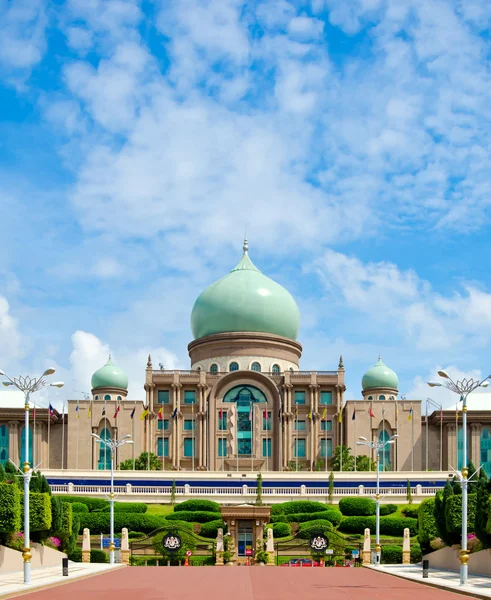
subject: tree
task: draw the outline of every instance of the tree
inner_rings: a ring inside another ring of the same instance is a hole
[[[162,469],[162,461],[153,453],[142,452],[139,457],[135,461],[135,470],[147,470],[149,469],[154,471]],[[122,462],[121,462],[119,466],[120,470],[133,470],[133,459],[128,459]]]
[[[476,474],[476,469],[472,461],[473,460],[469,460],[468,465],[468,477],[470,480],[473,475],[474,477],[468,484],[468,493],[476,493],[477,491],[479,478]]]
[[[412,496],[411,483],[408,479],[407,482],[407,500],[408,504],[412,504]]]
[[[172,506],[175,504],[176,500],[176,493],[177,489],[176,486],[176,482],[177,481],[173,480],[171,488],[170,498],[170,502]]]
[[[435,506],[434,511],[436,528],[439,536],[446,545],[452,545],[452,536],[447,532],[446,515],[446,505],[449,498],[455,495],[453,486],[448,480],[444,487],[443,491],[437,491],[435,498]]]
[[[7,478],[6,475],[5,470],[2,463],[0,463],[0,482],[4,482]]]
[[[369,456],[364,455],[356,456],[356,463],[357,471],[375,471],[376,467],[375,461],[371,460]]]
[[[329,481],[329,486],[328,491],[329,503],[331,504],[333,503],[334,493],[334,475],[333,471],[330,472]]]
[[[354,458],[351,454],[351,450],[349,447],[342,445],[342,471],[354,471]],[[336,446],[332,463],[332,467],[334,471],[340,471],[341,446]]]
[[[491,547],[491,533],[487,527],[491,514],[491,483],[485,471],[481,469],[481,476],[478,481],[477,486],[476,508],[475,519],[475,532],[477,537],[486,549],[487,548]]]
[[[257,486],[256,501],[256,505],[261,506],[262,506],[262,474],[258,472],[257,479]]]

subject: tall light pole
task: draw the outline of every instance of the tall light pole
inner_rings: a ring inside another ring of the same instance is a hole
[[[30,548],[30,533],[29,512],[30,508],[29,495],[29,488],[33,470],[29,462],[29,410],[30,394],[36,392],[45,387],[50,386],[61,388],[65,384],[62,382],[57,382],[49,383],[44,377],[51,375],[55,372],[55,368],[47,368],[39,378],[33,378],[20,376],[16,378],[10,378],[4,371],[0,370],[0,376],[5,377],[7,381],[3,381],[3,385],[7,387],[12,386],[23,392],[25,400],[25,413],[24,444],[25,454],[22,469],[18,468],[24,481],[24,546],[22,554],[24,562],[24,584],[31,584],[31,562],[32,554]]]
[[[380,566],[381,558],[380,533],[380,488],[379,465],[380,456],[379,455],[380,451],[388,444],[394,444],[398,434],[395,434],[387,440],[383,441],[369,441],[364,437],[360,435],[357,445],[364,445],[371,449],[376,451],[376,493],[375,497],[376,507],[376,564]]]
[[[479,387],[488,387],[490,375],[482,380],[466,379],[454,382],[445,370],[439,370],[438,375],[445,381],[441,382],[428,382],[429,387],[445,387],[451,391],[459,395],[462,403],[463,423],[462,422],[463,432],[463,443],[462,464],[461,473],[459,479],[462,485],[462,526],[460,560],[461,564],[460,569],[460,585],[466,585],[468,577],[468,562],[469,558],[467,544],[467,525],[468,503],[468,468],[467,464],[468,460],[467,453],[467,398],[469,394]],[[457,445],[458,450],[458,431],[456,431]],[[458,472],[458,463],[455,468]]]
[[[110,564],[114,564],[114,553],[115,549],[114,540],[114,466],[115,451],[120,447],[126,444],[133,444],[134,442],[130,439],[131,437],[129,434],[125,435],[121,440],[117,441],[110,438],[106,439],[102,439],[99,435],[91,432],[91,436],[95,438],[97,442],[105,445],[110,451],[111,477],[110,506],[110,545],[109,549],[110,557]]]

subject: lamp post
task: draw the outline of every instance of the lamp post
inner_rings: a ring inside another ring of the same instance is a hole
[[[25,411],[24,446],[25,454],[22,469],[18,468],[24,481],[24,546],[22,555],[24,562],[24,584],[31,584],[31,560],[29,516],[30,505],[29,492],[30,481],[33,473],[33,469],[30,465],[29,460],[29,410],[30,394],[36,392],[45,387],[49,386],[61,388],[65,384],[62,382],[57,382],[49,383],[44,377],[51,375],[55,372],[55,368],[47,368],[39,378],[31,378],[28,376],[22,376],[10,378],[4,371],[0,370],[0,376],[5,377],[7,381],[3,381],[3,385],[7,387],[12,386],[23,392],[25,400]]]
[[[467,398],[469,394],[479,387],[488,387],[490,375],[482,380],[466,379],[454,382],[445,370],[440,370],[436,373],[445,381],[441,382],[428,382],[429,387],[445,387],[451,391],[459,395],[462,403],[463,423],[462,421],[463,435],[462,469],[459,478],[462,485],[462,524],[460,562],[460,585],[466,585],[468,577],[468,562],[469,558],[467,544],[467,525],[468,503],[468,492],[467,441]],[[458,430],[457,433],[457,447],[458,449]],[[455,468],[458,472],[458,463]]]
[[[129,434],[125,435],[121,440],[117,441],[110,438],[106,439],[102,439],[99,435],[91,432],[91,436],[95,438],[97,442],[105,445],[110,451],[111,477],[111,489],[109,498],[110,500],[110,545],[109,550],[110,560],[110,564],[114,564],[114,553],[115,549],[114,540],[114,496],[115,498],[114,489],[114,465],[115,451],[120,447],[126,444],[133,444],[134,442],[130,439],[131,437]]]
[[[371,449],[376,451],[376,493],[375,497],[376,507],[376,564],[380,566],[381,558],[380,533],[380,488],[379,465],[379,453],[387,444],[394,444],[398,434],[395,434],[387,440],[383,441],[369,441],[364,437],[360,435],[357,445],[364,445]]]

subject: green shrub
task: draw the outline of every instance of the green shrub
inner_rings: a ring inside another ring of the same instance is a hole
[[[267,538],[267,530],[272,528],[274,538],[281,538],[291,536],[291,526],[287,523],[277,522],[279,523],[274,523],[266,525],[264,533]]]
[[[4,483],[0,483],[0,533],[13,533],[19,531],[21,527],[21,494],[18,486]]]
[[[315,534],[321,534],[328,535],[328,533],[333,531],[333,526],[331,522],[323,519],[318,519],[306,522],[301,524],[298,532],[297,537],[301,539],[310,539],[311,536]]]
[[[476,536],[483,545],[484,549],[491,547],[491,533],[488,529],[488,523],[491,513],[490,498],[491,482],[489,481],[485,471],[478,481],[476,499],[475,530]]]
[[[409,528],[411,537],[417,534],[417,520],[410,518],[386,517],[380,517],[380,533],[384,535],[398,536],[402,537],[405,527]],[[339,530],[346,533],[363,533],[365,528],[369,528],[372,534],[375,534],[376,521],[376,517],[372,516],[355,516],[345,518],[339,526]]]
[[[401,512],[403,513],[405,517],[418,518],[419,510],[420,505],[416,504],[417,505],[406,505],[401,508]]]
[[[129,532],[128,533],[128,539],[136,539],[146,537],[147,534],[142,532],[131,531]]]
[[[375,515],[376,509],[376,505],[374,500],[370,498],[350,497],[339,500],[339,509],[344,516],[368,516]]]
[[[271,513],[270,511],[271,516],[277,515],[284,514],[283,507],[281,504],[276,504],[271,507]]]
[[[82,550],[79,548],[75,548],[67,555],[69,560],[75,562],[82,562]]]
[[[226,524],[220,519],[210,521],[202,525],[200,533],[201,537],[212,538],[216,538],[218,534],[218,529],[221,528],[226,532]]]
[[[300,523],[310,521],[314,519],[321,519],[329,521],[335,525],[337,525],[341,522],[342,516],[340,511],[335,508],[325,507],[325,510],[321,512],[309,513],[295,513],[286,515],[288,522],[295,522]]]
[[[419,544],[415,544],[410,546],[410,561],[413,565],[422,561],[422,550]]]
[[[178,512],[183,511],[192,511],[209,512],[220,513],[220,505],[217,503],[209,500],[201,499],[193,499],[178,504],[174,506],[174,511]]]
[[[178,520],[183,521],[198,523],[205,523],[216,520],[221,520],[221,512],[190,511],[180,511],[178,512],[169,514],[165,518],[166,521]]]
[[[29,510],[30,530],[33,532],[45,531],[47,537],[52,524],[52,517],[50,496],[46,493],[29,492]],[[21,494],[21,504],[23,504],[23,500],[24,494]],[[21,507],[21,511],[23,511],[23,507]]]
[[[419,545],[426,550],[430,551],[430,542],[438,536],[435,518],[435,498],[430,498],[423,501],[420,506],[418,513],[418,535]]]
[[[72,505],[64,502],[62,506],[62,526],[61,530],[63,534],[68,536],[72,534],[73,518],[73,514]]]
[[[120,531],[125,527],[129,530],[140,531],[146,533],[150,533],[168,523],[160,516],[154,515],[125,513],[115,513],[114,521],[115,525],[115,531]],[[105,512],[93,513],[80,513],[81,528],[89,528],[91,534],[109,533],[110,515]]]
[[[286,515],[281,513],[278,513],[274,515],[271,515],[270,519],[271,523],[288,523],[288,519]]]
[[[51,506],[52,518],[51,535],[56,536],[58,532],[60,532],[62,525],[62,518],[63,504],[62,500],[60,496],[51,496]]]
[[[451,536],[455,543],[458,543],[460,540],[462,524],[462,496],[455,494],[447,499],[445,506],[445,518],[447,533]],[[467,520],[469,533],[474,532],[475,528],[475,515],[477,494],[468,494],[468,518]]]
[[[102,550],[98,549],[92,549],[90,552],[90,562],[93,563],[109,563],[109,557],[107,553]]]
[[[193,551],[196,546],[196,541],[193,535],[180,529],[176,529],[176,525],[177,521],[167,521],[168,527],[154,536],[153,541],[153,546],[155,551],[163,556],[164,562],[169,561],[171,565],[176,565],[185,559],[185,552],[189,550]],[[181,548],[176,552],[171,552],[164,548],[162,544],[163,537],[168,533],[173,531],[176,531],[181,539]],[[187,523],[188,526],[192,528],[191,524]]]
[[[75,502],[71,504],[73,513],[88,513],[89,511],[87,505],[79,502]]]
[[[389,515],[394,513],[397,512],[398,506],[394,504],[384,504],[380,506],[380,515],[383,516]]]
[[[320,502],[301,500],[299,501],[293,501],[282,503],[278,505],[278,512],[288,515],[292,514],[303,513],[314,513],[321,512],[325,511],[329,506]]]
[[[381,553],[381,562],[384,564],[402,564],[402,546],[382,546]]]
[[[63,495],[59,497],[61,497],[64,503],[81,503],[85,504],[88,508],[90,512],[96,511],[103,510],[109,505],[108,501],[103,499],[79,496],[67,496]]]
[[[124,512],[138,514],[143,514],[147,512],[148,508],[145,503],[133,502],[114,502],[114,512]],[[102,509],[105,512],[110,512],[110,503]]]

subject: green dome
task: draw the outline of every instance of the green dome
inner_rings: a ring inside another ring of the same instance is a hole
[[[118,367],[114,365],[110,355],[107,363],[93,374],[91,381],[92,389],[109,387],[110,388],[117,388],[126,390],[128,386],[128,377],[124,371]]]
[[[371,368],[363,375],[362,382],[363,391],[374,388],[388,388],[398,390],[399,383],[397,374],[383,363],[380,356],[377,364]]]
[[[243,257],[235,268],[227,275],[204,290],[195,301],[191,316],[191,325],[194,338],[198,339],[209,335],[227,332],[258,332],[274,334],[295,340],[298,334],[300,319],[299,309],[294,299],[287,290],[260,272],[249,258],[247,240],[245,240]]]

